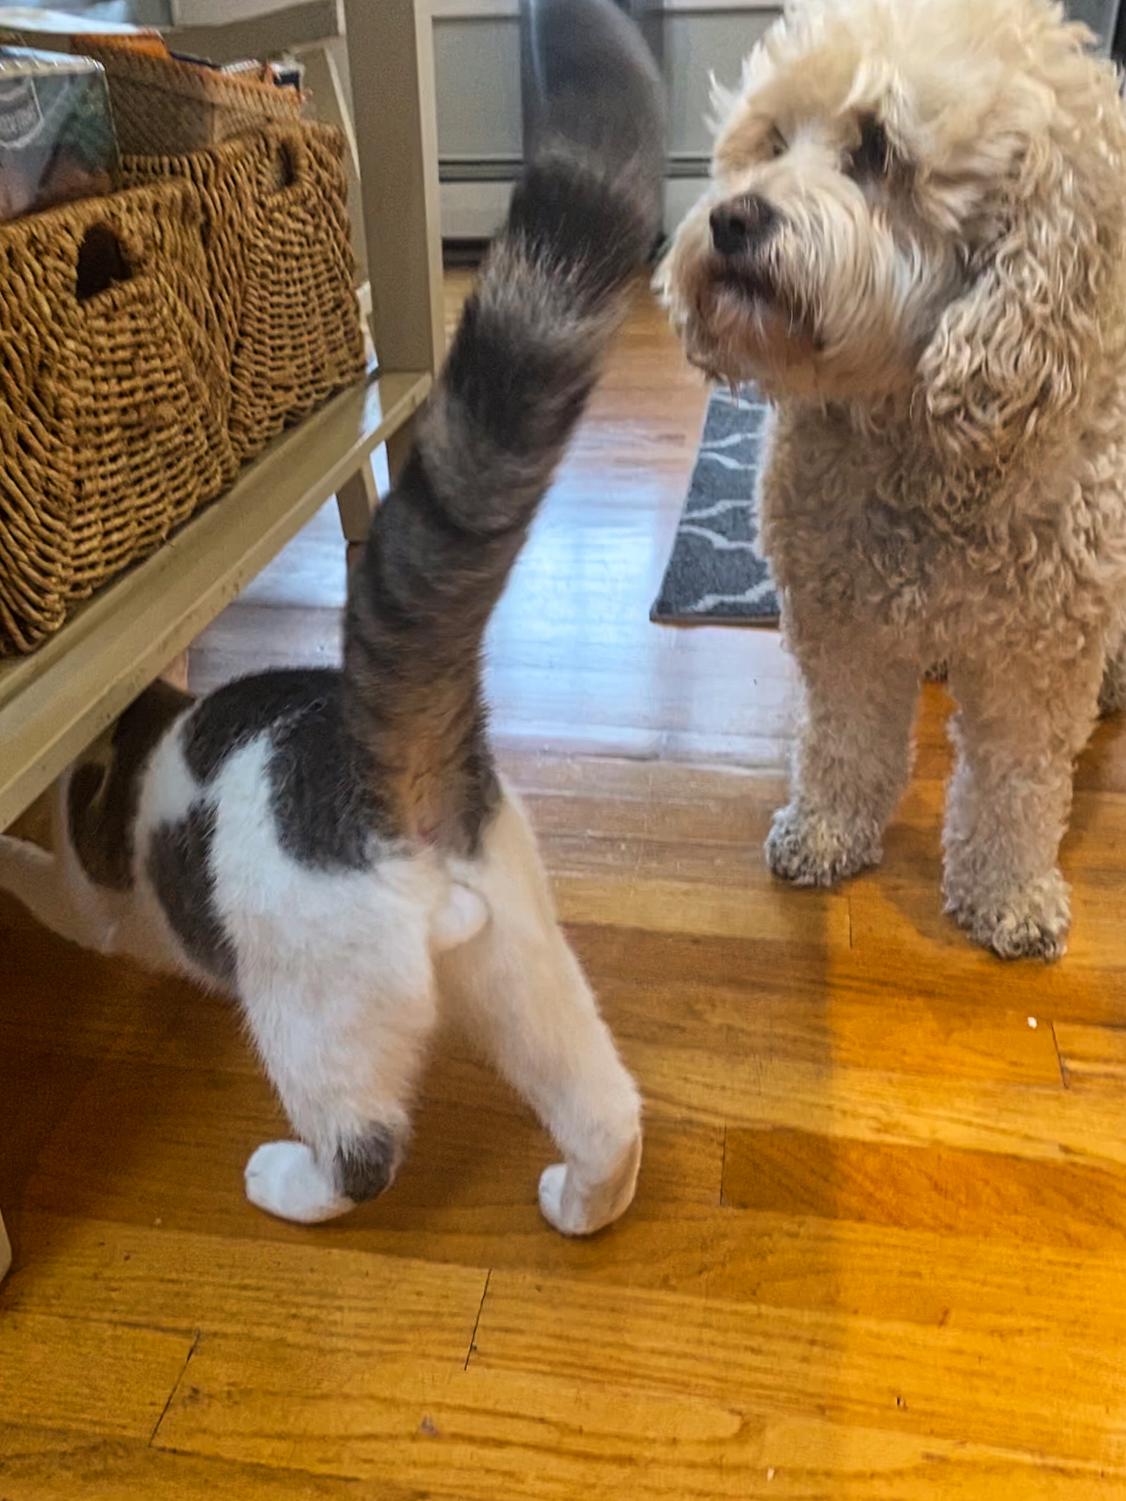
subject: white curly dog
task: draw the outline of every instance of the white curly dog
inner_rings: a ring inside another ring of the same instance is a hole
[[[1056,862],[1071,800],[1073,766],[1099,711],[1126,700],[1126,123],[1113,68],[1086,50],[1086,34],[1046,0],[812,0],[792,4],[749,58],[739,94],[723,95],[712,190],[682,224],[658,279],[692,360],[718,379],[758,381],[775,404],[760,493],[762,536],[780,590],[785,631],[801,669],[806,699],[789,804],[776,815],[766,848],[772,871],[798,884],[830,884],[879,861],[882,832],[906,783],[920,669],[944,659],[959,708],[945,835],[946,907],[975,939],[1004,957],[1061,955],[1069,926],[1069,891]]]

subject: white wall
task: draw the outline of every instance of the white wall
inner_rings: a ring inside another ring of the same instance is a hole
[[[444,235],[454,240],[489,237],[504,216],[510,185],[520,167],[522,147],[519,0],[432,0],[435,17],[435,53]],[[705,185],[710,141],[706,123],[711,68],[726,82],[735,82],[743,59],[778,10],[773,0],[663,0],[663,64],[669,92],[669,177],[666,218],[670,230]]]

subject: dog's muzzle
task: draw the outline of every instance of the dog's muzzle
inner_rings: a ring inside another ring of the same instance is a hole
[[[746,194],[719,205],[712,210],[709,219],[713,248],[718,255],[726,259],[738,259],[759,250],[778,223],[778,213],[766,199],[756,194]]]

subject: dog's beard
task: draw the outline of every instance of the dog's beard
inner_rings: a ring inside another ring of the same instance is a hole
[[[688,357],[714,379],[735,383],[755,379],[767,389],[807,384],[814,377],[818,337],[811,316],[766,261],[735,266],[717,260],[706,265],[695,290],[692,308],[684,326]]]
[[[731,260],[714,253],[701,210],[683,225],[663,271],[663,289],[690,361],[720,382],[756,381],[771,395],[850,399],[885,396],[910,386],[923,332],[934,323],[939,300],[929,286],[927,262],[896,247],[889,236],[869,241],[832,224],[809,219],[797,230],[785,229],[757,252]]]
[[[682,227],[658,276],[658,287],[680,333],[688,359],[713,380],[734,384],[755,379],[767,390],[780,383],[784,371],[809,361],[816,347],[816,330],[774,257],[759,253],[731,259],[716,254],[711,246],[704,209],[698,209]]]

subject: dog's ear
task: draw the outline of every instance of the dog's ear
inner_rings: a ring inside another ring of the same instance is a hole
[[[945,312],[919,363],[917,396],[928,430],[945,459],[959,467],[1005,464],[1024,446],[1049,433],[1075,409],[1098,342],[1100,305],[1110,282],[1112,256],[1121,254],[1120,209],[1098,201],[1108,169],[1105,158],[1089,166],[1045,135],[1026,140],[1001,191],[1003,199],[982,247],[969,257],[967,289]]]

